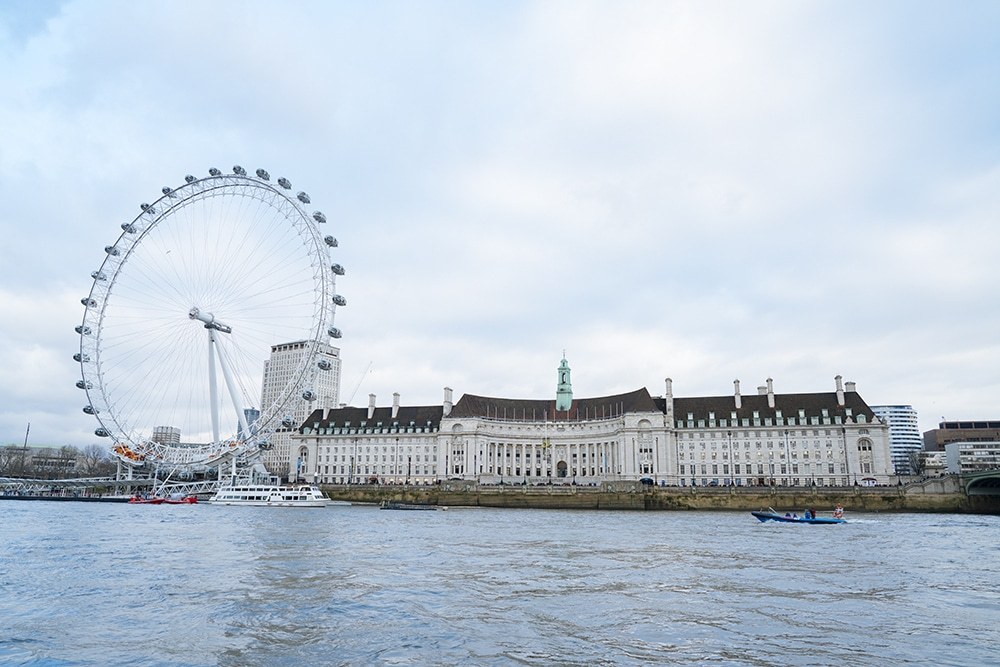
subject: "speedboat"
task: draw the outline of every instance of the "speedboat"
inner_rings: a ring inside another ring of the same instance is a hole
[[[284,486],[261,485],[223,486],[207,502],[211,504],[256,506],[263,507],[327,507],[328,501],[318,487],[306,485]]]
[[[441,510],[446,508],[433,505],[410,503],[406,503],[401,501],[391,500],[382,500],[378,508],[385,510]]]
[[[837,524],[846,523],[845,519],[841,517],[800,517],[783,515],[772,510],[770,511],[754,511],[750,513],[761,522],[773,521],[787,523],[824,524]]]

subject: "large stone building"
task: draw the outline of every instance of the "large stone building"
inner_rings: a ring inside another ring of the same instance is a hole
[[[967,474],[1000,468],[1000,420],[980,420],[976,421],[941,421],[938,428],[924,432],[923,437],[925,453],[925,473],[937,469],[943,463],[943,470],[949,473]]]
[[[569,382],[569,368],[564,359],[559,368],[557,398],[537,400],[489,397],[466,394],[453,405],[451,389],[445,387],[442,405],[401,407],[396,393],[391,407],[378,407],[372,395],[367,408],[346,407],[313,411],[294,437],[294,465],[302,479],[322,484],[379,483],[429,484],[452,478],[499,484],[598,484],[605,481],[646,479],[655,484],[684,486],[739,485],[869,485],[889,483],[892,472],[888,426],[878,419],[850,382],[844,386],[837,375],[834,392],[777,395],[769,378],[756,395],[741,395],[738,380],[731,395],[706,397],[677,397],[668,378],[663,396],[651,396],[645,388],[622,394],[592,398],[573,398]]]
[[[941,421],[938,428],[924,432],[923,437],[924,450],[929,451],[944,451],[947,444],[953,442],[1000,442],[1000,420],[981,420],[977,421]]]

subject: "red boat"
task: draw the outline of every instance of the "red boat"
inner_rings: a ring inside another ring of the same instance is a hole
[[[186,496],[182,498],[170,498],[164,499],[163,504],[197,504],[198,502],[197,497],[193,496]]]
[[[152,498],[147,498],[140,496],[132,496],[127,503],[132,504],[163,504],[166,499],[154,497]]]
[[[194,496],[187,496],[180,498],[169,498],[155,497],[147,498],[140,496],[132,496],[127,503],[132,504],[152,504],[156,505],[163,504],[169,504],[173,505],[182,504],[197,504],[197,498]]]

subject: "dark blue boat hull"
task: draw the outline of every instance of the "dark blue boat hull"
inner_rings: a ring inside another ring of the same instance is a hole
[[[773,521],[777,522],[792,523],[817,524],[838,524],[845,523],[846,519],[827,517],[808,518],[798,517],[787,517],[778,513],[755,511],[750,513],[761,522]]]

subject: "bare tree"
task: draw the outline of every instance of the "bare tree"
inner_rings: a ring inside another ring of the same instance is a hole
[[[11,444],[0,448],[0,475],[5,476],[22,477],[31,470],[30,459],[28,448],[20,445]]]
[[[83,448],[80,454],[81,464],[81,472],[86,475],[91,476],[97,476],[114,473],[114,465],[110,458],[110,454],[106,448],[96,444],[92,444]]]

